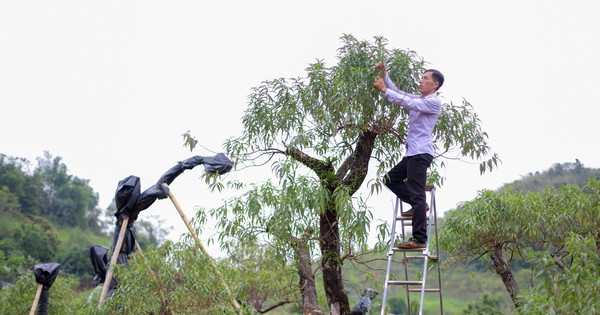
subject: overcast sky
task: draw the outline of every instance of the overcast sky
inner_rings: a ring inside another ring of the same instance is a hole
[[[112,200],[119,180],[129,175],[140,176],[143,190],[154,184],[164,172],[184,158],[221,152],[224,140],[241,134],[241,120],[251,88],[268,79],[302,77],[308,64],[320,58],[333,66],[342,34],[351,34],[363,41],[380,35],[388,39],[390,48],[412,49],[447,77],[441,92],[444,101],[458,103],[464,98],[471,102],[494,149],[503,162],[494,172],[479,176],[478,165],[453,161],[444,172],[446,183],[436,194],[439,212],[454,208],[459,202],[472,200],[480,189],[495,189],[531,172],[546,170],[555,163],[581,161],[585,166],[600,168],[597,134],[599,113],[596,91],[600,83],[599,36],[600,25],[594,1],[347,1],[73,1],[4,1],[0,3],[0,153],[34,160],[46,151],[63,158],[70,174],[87,180],[100,197],[100,207],[105,208]],[[195,206],[212,207],[220,205],[225,195],[209,193],[205,184],[199,180],[202,166],[178,176],[171,188],[190,218]],[[140,216],[158,216],[174,229],[171,240],[188,231],[169,200],[160,200]],[[376,219],[391,219],[392,195],[388,191],[370,200]],[[181,135],[190,129],[204,147],[191,152],[183,146]],[[247,180],[243,173],[232,172],[231,177]]]

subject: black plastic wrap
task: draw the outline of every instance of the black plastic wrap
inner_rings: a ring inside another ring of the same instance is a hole
[[[95,274],[92,281],[94,285],[97,285],[104,282],[106,275],[108,267],[108,253],[109,249],[103,246],[99,245],[93,245],[86,250],[94,269]]]
[[[117,208],[115,215],[121,223],[123,216],[128,216],[131,223],[136,220],[140,212],[148,208],[158,199],[164,199],[168,197],[169,190],[161,184],[165,183],[169,186],[175,179],[178,176],[186,170],[192,169],[197,166],[203,164],[207,173],[213,174],[217,173],[222,174],[226,173],[232,169],[233,162],[222,153],[220,153],[212,157],[195,156],[179,162],[162,175],[156,183],[140,194],[140,180],[138,177],[131,175],[120,181],[116,193],[115,200]]]
[[[39,264],[34,266],[34,271],[35,279],[37,283],[42,285],[42,289],[39,301],[37,307],[37,315],[45,315],[48,313],[49,295],[49,290],[56,278],[60,270],[61,265],[57,263],[48,263],[46,264]]]

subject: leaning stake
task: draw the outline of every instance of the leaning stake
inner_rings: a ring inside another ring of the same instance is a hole
[[[240,307],[237,302],[233,297],[229,288],[216,265],[201,242],[197,234],[189,222],[185,214],[182,210],[178,202],[169,188],[168,184],[164,183],[162,185],[166,188],[169,197],[176,208],[188,229],[195,240],[197,245],[200,249],[208,258],[208,260],[214,272],[217,276],[222,285],[225,289],[228,296],[231,304],[236,311],[241,314]]]
[[[39,284],[37,288],[37,290],[31,309],[29,315],[34,315],[38,305],[42,290],[43,286],[43,284]]]
[[[113,271],[120,253],[123,241],[124,235],[128,225],[129,217],[125,216],[122,223],[118,239],[112,254],[108,272],[107,273],[103,287],[103,289],[99,301],[99,305],[100,307],[106,297],[112,278]]]

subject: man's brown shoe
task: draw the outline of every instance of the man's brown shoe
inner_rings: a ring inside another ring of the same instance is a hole
[[[427,247],[427,244],[417,242],[414,238],[410,238],[409,240],[403,243],[398,244],[395,246],[401,249],[419,249],[423,248],[423,249]]]
[[[414,209],[412,208],[410,209],[405,212],[402,212],[401,210],[401,216],[413,216],[414,214]],[[430,210],[429,205],[426,205],[426,212]]]

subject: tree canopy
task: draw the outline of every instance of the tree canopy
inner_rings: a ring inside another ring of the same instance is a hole
[[[344,260],[354,257],[353,252],[365,245],[372,215],[362,197],[355,194],[364,183],[371,165],[376,168],[376,177],[367,184],[371,193],[382,191],[382,175],[402,158],[408,123],[408,113],[399,106],[391,104],[382,98],[372,84],[376,74],[374,63],[384,61],[391,77],[398,87],[410,93],[418,91],[417,81],[426,68],[427,63],[413,51],[388,48],[386,38],[374,37],[372,41],[359,40],[350,35],[342,35],[336,65],[328,66],[320,59],[308,65],[305,77],[267,80],[251,90],[248,107],[242,119],[244,130],[240,136],[228,139],[225,144],[227,154],[235,160],[236,169],[269,164],[276,182],[229,182],[216,184],[218,188],[229,187],[243,190],[243,194],[208,212],[217,219],[222,232],[219,236],[219,242],[225,250],[237,247],[240,242],[262,242],[276,246],[280,259],[299,259],[299,245],[308,246],[311,261],[319,259],[328,309],[339,309],[343,315],[350,312],[340,267]],[[435,148],[437,153],[431,177],[438,184],[443,182],[437,174],[438,167],[444,167],[444,158],[468,158],[481,162],[480,172],[490,170],[497,165],[498,157],[487,144],[487,135],[481,128],[481,123],[470,104],[463,99],[461,105],[445,104],[434,132]],[[186,143],[193,147],[197,142],[191,134],[185,134]],[[312,289],[301,292],[306,300],[316,290]]]
[[[587,303],[600,293],[598,284],[600,255],[600,181],[592,177],[584,187],[566,185],[560,188],[550,186],[539,192],[518,192],[510,187],[499,192],[486,190],[481,192],[475,200],[463,203],[455,210],[447,212],[440,233],[440,241],[442,246],[454,260],[468,264],[478,261],[488,266],[501,278],[517,309],[525,313],[544,314],[565,313],[594,314],[600,306],[597,302]],[[528,289],[519,288],[513,272],[516,257],[530,263],[536,271],[532,277],[536,286]]]

